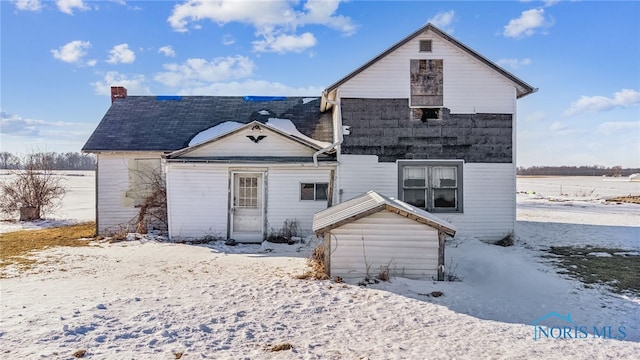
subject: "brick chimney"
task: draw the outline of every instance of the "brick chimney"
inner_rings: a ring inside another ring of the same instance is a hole
[[[123,98],[121,99],[123,99],[127,97],[127,90],[125,87],[119,86],[112,86],[111,89],[111,99],[112,103],[117,99]]]

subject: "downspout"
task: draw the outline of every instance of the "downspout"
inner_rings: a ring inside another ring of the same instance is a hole
[[[337,100],[331,100],[328,98],[328,94],[325,93],[326,98],[325,100],[329,103],[335,106],[335,110],[337,111],[337,124],[336,129],[338,133],[338,140],[326,147],[315,152],[313,156],[314,167],[318,167],[318,156],[331,150],[342,144],[343,140],[344,140],[343,136],[342,119],[341,111],[339,97],[337,97]]]

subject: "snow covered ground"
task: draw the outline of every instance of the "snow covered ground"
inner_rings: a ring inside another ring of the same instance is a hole
[[[88,247],[50,249],[36,255],[44,263],[24,273],[10,266],[1,269],[0,326],[0,352],[3,358],[38,358],[71,359],[74,351],[84,349],[89,359],[176,359],[175,353],[184,353],[183,358],[312,359],[452,359],[605,358],[637,359],[640,352],[640,297],[614,294],[600,287],[586,288],[583,283],[558,275],[554,267],[541,259],[541,250],[555,244],[614,246],[631,251],[640,249],[640,205],[606,205],[597,197],[551,194],[519,179],[517,246],[504,248],[479,242],[468,234],[461,234],[448,244],[445,257],[449,267],[463,281],[449,282],[420,281],[396,278],[364,288],[354,284],[295,279],[305,268],[305,259],[314,245],[285,245],[275,244],[227,246],[220,242],[201,246],[165,243],[144,238],[112,244],[99,241]],[[540,337],[535,323],[553,331],[555,338]],[[288,343],[294,348],[276,352],[268,351],[272,346]],[[622,339],[602,339],[596,333]],[[86,208],[86,204],[77,204],[76,208]],[[430,295],[438,290],[443,296]]]

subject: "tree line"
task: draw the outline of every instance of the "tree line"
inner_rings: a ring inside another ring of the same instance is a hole
[[[0,153],[0,169],[11,169],[16,170],[23,169],[30,164],[39,163],[41,166],[51,170],[94,170],[96,162],[95,156],[88,154],[84,154],[76,152],[59,153],[55,152],[45,152],[33,153],[20,157],[5,151]]]
[[[640,173],[640,168],[624,168],[620,166],[607,167],[599,165],[593,166],[542,166],[520,167],[517,168],[517,175],[529,175],[568,176],[609,176],[613,177],[628,176],[636,173]]]

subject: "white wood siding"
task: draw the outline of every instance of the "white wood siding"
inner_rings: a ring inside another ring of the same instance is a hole
[[[129,178],[129,167],[130,161],[137,159],[160,159],[160,153],[97,153],[97,160],[98,167],[97,174],[97,230],[99,234],[109,234],[120,230],[120,227],[130,222],[138,214],[139,209],[134,206],[134,198],[125,196],[130,189]]]
[[[349,279],[363,279],[367,274],[367,267],[369,267],[369,276],[374,277],[380,273],[381,267],[389,266],[390,275],[421,279],[437,278],[438,256],[438,231],[426,225],[387,211],[381,211],[331,230],[331,258],[330,262],[331,276],[338,276]]]
[[[329,183],[330,170],[326,168],[302,168],[298,167],[284,168],[272,168],[269,169],[267,177],[267,191],[268,195],[267,202],[267,232],[281,229],[286,219],[294,219],[298,220],[300,229],[303,235],[308,235],[312,233],[311,229],[314,215],[317,212],[327,208],[327,200],[320,201],[300,200],[300,183]]]
[[[169,227],[169,234],[172,240],[201,238],[207,236],[218,236],[226,239],[227,233],[229,174],[228,167],[205,164],[168,164],[167,169],[167,188]]]
[[[201,146],[193,150],[186,153],[182,156],[187,158],[192,157],[230,156],[312,156],[315,150],[309,147],[291,140],[275,132],[263,127],[261,131],[252,131],[248,128],[231,135]],[[266,137],[256,143],[246,136],[253,136],[256,138],[261,135]]]
[[[464,213],[433,213],[439,217],[455,226],[460,234],[470,235],[486,241],[497,241],[514,230],[516,213],[515,174],[514,163],[464,163],[463,168],[463,189]],[[377,163],[377,156],[343,155],[340,158],[339,184],[342,191],[341,201],[345,201],[372,190],[394,198],[398,198],[398,176],[396,163]]]
[[[330,167],[297,166],[277,164],[264,164],[252,166],[238,166],[222,164],[208,164],[198,163],[194,164],[168,163],[167,169],[168,212],[170,236],[173,240],[201,238],[208,235],[227,237],[229,178],[231,172],[261,172],[265,173],[267,235],[273,230],[280,230],[287,219],[298,219],[301,235],[311,234],[313,214],[327,208],[327,201],[300,201],[300,183],[329,183]]]
[[[379,163],[376,155],[341,155],[339,172],[340,200],[342,202],[356,197],[371,190],[390,197],[397,197],[397,167],[396,163]]]
[[[464,165],[464,214],[435,214],[457,227],[459,235],[469,235],[487,241],[494,241],[499,240],[514,230],[516,217],[515,170],[513,164],[495,164],[472,163]]]
[[[410,92],[410,59],[443,59],[444,73],[444,106],[450,109],[452,113],[515,113],[513,100],[516,96],[515,86],[503,76],[483,63],[460,50],[432,32],[427,32],[416,37],[343,84],[339,88],[340,97],[347,98],[409,98]],[[431,39],[433,43],[433,52],[419,52],[419,40]]]

